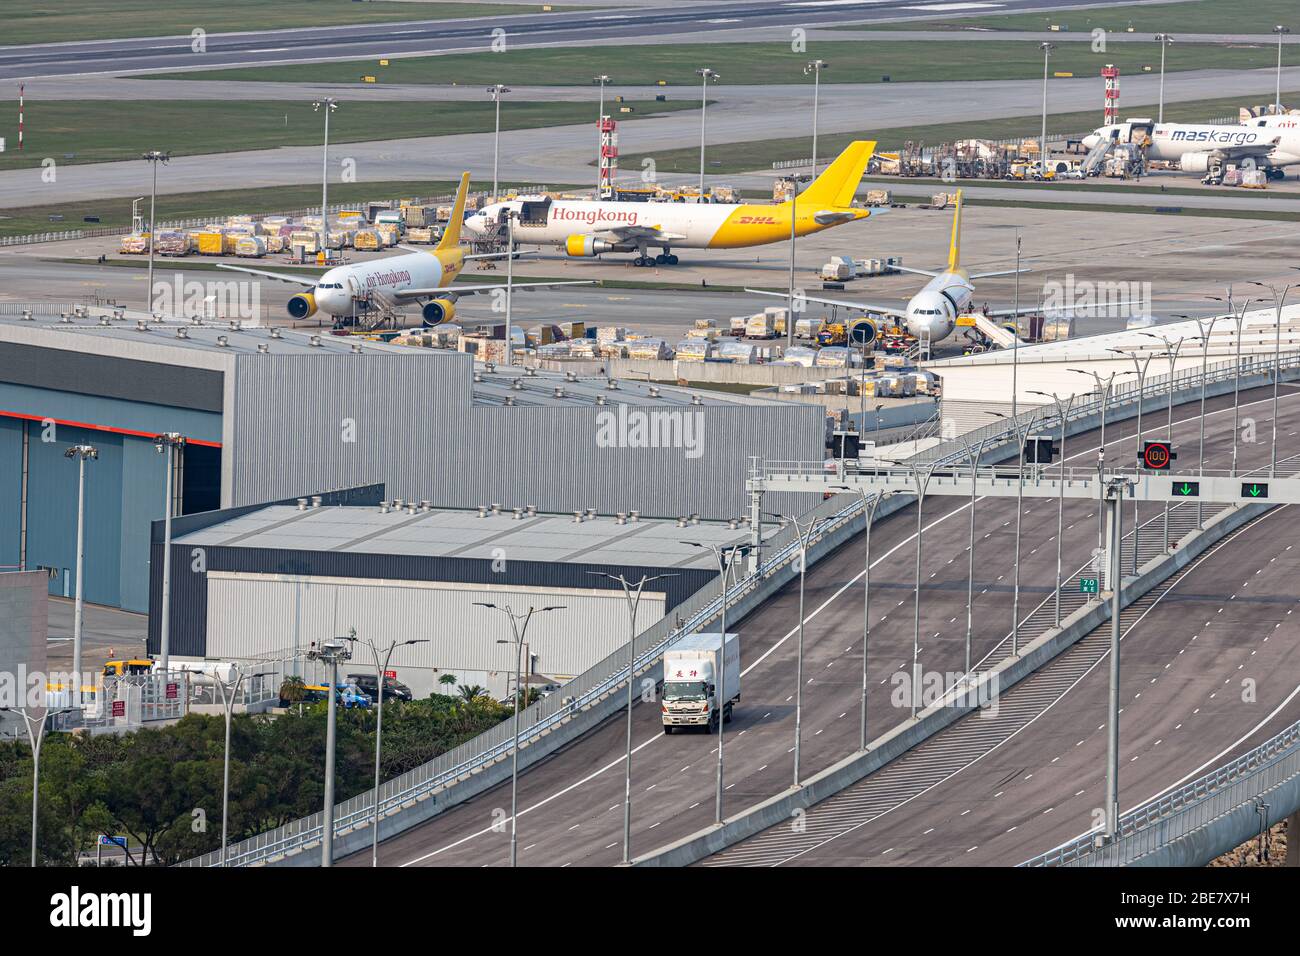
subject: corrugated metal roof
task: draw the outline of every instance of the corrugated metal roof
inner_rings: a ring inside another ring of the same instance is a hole
[[[686,541],[717,545],[748,541],[748,528],[742,524],[733,529],[724,522],[702,522],[681,527],[674,521],[643,519],[621,523],[613,516],[598,516],[577,521],[571,516],[541,514],[517,518],[510,510],[481,517],[477,511],[449,510],[409,511],[358,507],[321,507],[302,510],[289,506],[271,506],[175,539],[176,545],[257,548],[421,556],[493,560],[503,553],[512,561],[560,562],[715,569],[713,552],[682,543]],[[780,530],[773,525],[765,527],[765,538]]]

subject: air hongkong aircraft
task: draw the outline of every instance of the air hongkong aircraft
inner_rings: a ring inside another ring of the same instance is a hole
[[[930,277],[930,281],[910,299],[905,308],[804,296],[803,301],[851,308],[893,317],[902,321],[908,332],[924,343],[932,345],[946,338],[954,331],[958,315],[969,313],[974,288],[972,280],[1017,274],[1015,270],[969,274],[960,264],[960,249],[962,198],[960,190],[957,195],[947,267],[942,272],[895,266],[901,271]],[[991,337],[1005,340],[1008,345],[1016,343],[1015,336],[991,320],[1038,311],[1035,306],[992,311],[977,315],[977,328]],[[747,292],[787,298],[788,293],[746,288]]]
[[[514,227],[515,243],[555,244],[571,257],[593,257],[608,253],[635,253],[635,266],[674,265],[679,261],[672,248],[739,248],[789,240],[793,205],[791,201],[773,205],[654,202],[574,201],[539,198],[514,200],[490,205],[466,220],[465,229],[476,236],[494,233],[507,209],[517,216]],[[803,236],[871,216],[871,211],[850,205],[876,145],[875,141],[854,141],[797,198],[796,235]],[[657,256],[649,253],[651,247],[662,250]]]
[[[356,315],[358,304],[374,296],[383,296],[397,303],[422,302],[423,325],[430,326],[451,321],[455,315],[455,305],[459,297],[506,288],[504,283],[455,285],[448,284],[462,269],[465,261],[483,258],[500,258],[507,254],[466,255],[459,242],[470,176],[467,171],[462,177],[449,223],[438,245],[431,251],[412,250],[407,254],[332,268],[316,279],[225,264],[217,267],[243,272],[297,285],[306,289],[288,300],[287,310],[294,319],[306,318],[320,311],[339,319]],[[510,283],[513,289],[592,283],[582,280],[554,282]]]
[[[1148,141],[1147,154],[1149,159],[1176,162],[1184,172],[1207,173],[1214,163],[1254,164],[1256,168],[1264,169],[1270,179],[1283,179],[1285,166],[1300,164],[1300,130],[1276,122],[1283,117],[1251,120],[1248,125],[1217,125],[1154,123],[1149,120],[1131,119],[1123,123],[1100,127],[1083,139],[1084,146],[1091,150],[1109,140],[1121,145]]]

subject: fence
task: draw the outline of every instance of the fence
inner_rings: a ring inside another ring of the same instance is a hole
[[[1088,833],[1020,865],[1030,867],[1070,865],[1097,866],[1126,865],[1151,852],[1208,825],[1231,811],[1252,803],[1257,796],[1300,774],[1300,721],[1246,754],[1122,816],[1113,843],[1101,843],[1101,833]]]

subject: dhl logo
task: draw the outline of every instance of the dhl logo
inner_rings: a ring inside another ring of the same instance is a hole
[[[776,225],[777,221],[773,218],[769,216],[741,216],[736,221],[737,224],[751,225]]]

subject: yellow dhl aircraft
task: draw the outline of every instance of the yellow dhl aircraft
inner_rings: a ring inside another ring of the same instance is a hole
[[[851,204],[876,145],[875,141],[854,141],[793,201],[773,205],[654,202],[628,202],[537,199],[518,199],[494,204],[465,219],[465,231],[476,236],[494,235],[507,209],[517,216],[514,227],[515,243],[555,244],[571,257],[590,257],[612,252],[635,253],[634,265],[678,264],[671,248],[739,248],[789,240],[792,215],[796,215],[795,232],[800,237],[871,216],[874,212]],[[648,253],[651,246],[663,250],[655,256]]]

